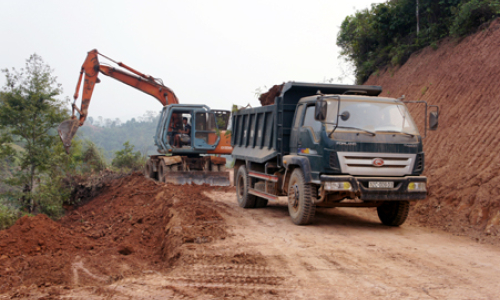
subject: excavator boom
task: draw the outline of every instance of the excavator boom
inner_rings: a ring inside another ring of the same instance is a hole
[[[144,74],[120,62],[117,62],[101,54],[95,49],[89,52],[81,68],[79,77],[74,96],[74,102],[72,105],[72,117],[59,125],[58,131],[66,151],[69,152],[71,142],[79,127],[83,125],[88,115],[88,110],[95,84],[101,82],[97,75],[101,73],[137,89],[154,97],[164,106],[171,104],[179,104],[178,99],[172,90],[165,86],[160,80]],[[100,64],[98,55],[101,55],[127,71]],[[79,109],[76,105],[83,79],[83,86],[81,105]],[[79,118],[76,117],[75,110],[79,113]]]
[[[231,154],[230,138],[226,134],[230,111],[217,110],[213,111],[207,105],[180,105],[178,99],[171,89],[165,86],[161,80],[142,73],[122,63],[105,56],[96,50],[91,50],[88,54],[81,68],[78,81],[73,98],[71,118],[59,124],[58,131],[67,153],[69,153],[71,142],[79,127],[83,125],[88,115],[88,111],[95,85],[100,82],[98,77],[99,73],[103,74],[139,90],[156,98],[164,107],[161,119],[157,127],[158,135],[155,139],[160,155],[150,155],[146,167],[146,176],[164,182],[183,184],[187,183],[219,185],[230,185],[229,173],[225,171],[226,158],[214,156],[215,155]],[[102,65],[99,61],[99,55],[119,66]],[[76,104],[82,87],[81,104],[78,108]],[[192,121],[191,125],[187,124],[188,118]]]

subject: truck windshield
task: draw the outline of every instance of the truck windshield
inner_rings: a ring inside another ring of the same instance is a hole
[[[361,99],[342,99],[341,101],[339,114],[343,116],[338,118],[339,125],[335,132],[342,131],[355,131],[359,128],[359,131],[367,131],[375,133],[383,132],[396,133],[400,132],[411,136],[418,135],[418,129],[404,104],[391,101],[368,101]],[[338,100],[334,99],[328,99],[327,120],[326,119],[327,132],[331,132],[335,128],[337,120],[338,108]]]

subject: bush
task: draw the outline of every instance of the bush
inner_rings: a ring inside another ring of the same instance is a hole
[[[102,151],[91,141],[87,140],[85,143],[85,149],[82,154],[83,158],[84,165],[84,169],[89,169],[93,171],[97,171],[98,172],[104,170],[106,167],[106,163],[105,158]]]
[[[115,157],[112,162],[112,166],[121,169],[125,169],[134,171],[143,168],[145,158],[142,156],[140,151],[134,152],[134,146],[127,141],[123,145],[125,149],[115,152]]]
[[[9,206],[4,205],[0,204],[0,230],[6,229],[13,225],[20,216],[21,214],[18,210]]]
[[[58,219],[64,214],[64,210],[62,204],[70,198],[71,192],[71,188],[64,185],[62,177],[57,176],[53,177],[44,178],[38,189],[36,194],[34,195],[37,206],[37,212],[43,213],[53,219]]]
[[[460,4],[457,9],[453,23],[450,29],[450,35],[458,37],[459,36],[463,36],[473,32],[482,24],[490,21],[500,15],[500,1],[482,0],[472,0],[467,2]]]

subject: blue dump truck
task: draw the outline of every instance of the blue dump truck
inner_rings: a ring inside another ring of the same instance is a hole
[[[244,208],[260,208],[282,197],[287,200],[290,217],[295,224],[304,225],[312,222],[317,207],[377,207],[378,217],[384,225],[398,226],[404,223],[409,213],[410,201],[424,200],[427,195],[427,178],[421,175],[424,169],[424,155],[421,135],[407,108],[406,103],[422,103],[425,110],[425,137],[428,127],[431,131],[437,128],[439,108],[421,101],[402,101],[404,97],[397,99],[377,96],[382,92],[381,86],[340,85],[287,82],[272,105],[238,110],[232,117],[232,155],[235,160],[234,175],[238,204]]]

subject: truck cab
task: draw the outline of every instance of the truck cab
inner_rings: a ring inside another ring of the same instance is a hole
[[[322,95],[302,98],[298,103],[290,138],[290,154],[284,157],[284,161],[299,161],[310,166],[311,182],[321,185],[321,193],[332,194],[332,183],[339,179],[337,175],[341,176],[339,184],[348,187],[345,191],[351,198],[358,197],[362,200],[374,198],[381,200],[420,200],[426,198],[425,177],[420,176],[423,170],[424,155],[421,138],[417,127],[404,103],[397,99],[380,97],[352,95]],[[413,189],[411,193],[406,193],[410,182],[418,182],[418,190]]]
[[[293,222],[299,225],[311,223],[316,207],[376,207],[382,223],[393,226],[400,226],[408,217],[409,201],[425,200],[427,178],[421,175],[424,169],[424,155],[421,136],[417,126],[402,99],[378,97],[382,87],[312,84],[291,82],[286,84],[273,105],[243,110],[234,115],[233,155],[236,160],[235,177],[238,201],[242,207],[262,207],[268,201],[286,197]],[[432,129],[437,128],[437,107],[429,106],[435,110],[431,114]],[[428,105],[424,102],[427,116]]]

